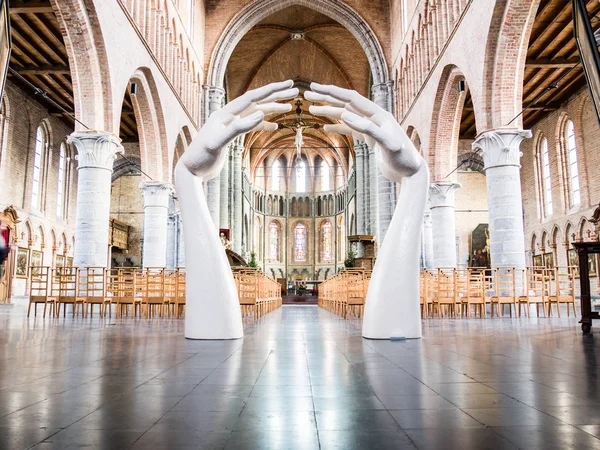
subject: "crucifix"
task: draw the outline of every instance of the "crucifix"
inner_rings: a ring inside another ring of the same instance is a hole
[[[301,152],[303,144],[304,144],[303,135],[304,130],[309,129],[317,129],[321,128],[321,125],[317,123],[310,125],[306,124],[303,119],[302,114],[302,102],[299,98],[295,103],[296,107],[295,112],[296,116],[293,123],[289,124],[279,123],[278,125],[278,129],[290,129],[295,130],[295,139],[294,143],[296,148],[296,156],[298,160],[301,158]]]

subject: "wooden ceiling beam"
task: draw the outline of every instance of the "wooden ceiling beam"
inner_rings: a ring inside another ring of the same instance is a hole
[[[14,36],[17,24],[21,33],[25,33],[27,36],[27,42],[32,49],[43,55],[48,56],[57,62],[64,65],[68,64],[68,56],[67,58],[64,45],[54,37],[54,39],[50,39],[49,37],[52,33],[47,30],[44,34],[46,36],[41,36],[38,32],[44,32],[44,30],[35,31],[28,22],[18,17],[17,20],[13,21],[13,25],[11,29]],[[57,48],[50,47],[58,41],[58,46],[62,48],[63,55],[59,55],[60,50]]]
[[[537,59],[527,59],[526,64],[526,69],[532,69],[565,68],[570,68],[576,66],[580,62],[579,58],[541,58]]]
[[[58,65],[43,65],[39,66],[29,65],[24,66],[16,68],[14,69],[21,74],[26,75],[46,75],[50,74],[55,75],[61,74],[62,75],[70,75],[70,69],[68,66]]]
[[[53,13],[54,11],[51,5],[46,1],[41,1],[24,3],[20,1],[11,0],[9,3],[10,15],[28,14],[49,13]]]

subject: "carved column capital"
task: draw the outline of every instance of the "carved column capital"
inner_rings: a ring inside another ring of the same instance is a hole
[[[144,199],[144,207],[162,207],[169,208],[169,202],[174,193],[174,187],[170,183],[153,181],[149,181],[145,182],[141,182],[139,186],[142,191]]]
[[[114,161],[118,154],[122,154],[124,150],[121,144],[121,139],[114,134],[95,131],[82,131],[72,133],[68,138],[67,142],[75,147],[77,150],[78,169],[87,168],[97,168],[112,171]]]
[[[431,209],[442,207],[455,207],[455,191],[462,186],[458,183],[448,182],[438,182],[430,184],[429,191],[429,201]]]
[[[494,167],[513,166],[520,167],[520,160],[522,153],[520,150],[520,144],[524,139],[533,137],[531,130],[509,129],[497,129],[481,133],[475,140],[472,145],[473,151],[482,150],[482,154],[484,161],[484,169],[486,170]]]

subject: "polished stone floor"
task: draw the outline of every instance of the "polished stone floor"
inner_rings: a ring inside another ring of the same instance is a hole
[[[286,306],[256,322],[248,320],[244,340],[221,342],[186,341],[182,336],[183,321],[171,320],[27,319],[21,306],[0,306],[0,449],[140,448],[145,449],[461,449],[600,449],[600,383],[598,370],[599,344],[593,336],[582,338],[576,319],[512,319],[430,320],[425,322],[423,340],[399,342],[362,340],[358,321],[345,321],[316,306]]]

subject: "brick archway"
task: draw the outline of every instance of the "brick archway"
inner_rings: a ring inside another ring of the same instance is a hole
[[[139,131],[141,169],[156,181],[167,181],[169,173],[169,164],[167,146],[166,131],[162,107],[157,88],[151,72],[148,68],[138,68],[130,79],[127,90],[134,81],[138,86],[137,94],[131,96],[135,116]]]
[[[114,127],[111,88],[111,77],[101,28],[95,10],[94,2],[90,0],[50,0],[61,28],[65,44],[68,54],[73,86],[74,108],[75,117],[91,129],[119,133]],[[82,125],[75,123],[76,129],[81,129]]]
[[[466,81],[463,72],[455,65],[449,65],[444,68],[438,87],[432,115],[428,163],[432,174],[432,181],[441,181],[456,168],[461,118],[467,91],[459,92],[457,88],[459,80]]]
[[[496,0],[492,19],[488,36],[483,77],[483,109],[482,126],[479,130],[486,130],[506,126],[515,118],[522,108],[523,85],[527,52],[532,28],[539,5],[541,0]],[[510,126],[522,127],[522,117],[518,117]]]
[[[244,8],[232,19],[219,39],[211,57],[208,74],[208,84],[212,86],[223,87],[227,65],[235,48],[246,33],[260,21],[274,13],[290,6],[297,5],[309,8],[328,16],[337,21],[351,32],[358,41],[364,50],[369,62],[374,86],[384,85],[389,82],[389,72],[382,48],[375,34],[363,18],[353,9],[344,3],[334,0],[258,0]]]

